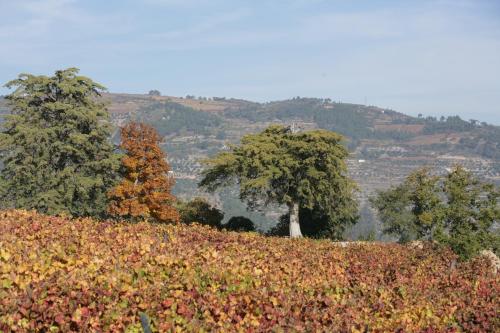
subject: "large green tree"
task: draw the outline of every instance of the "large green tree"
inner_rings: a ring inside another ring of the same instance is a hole
[[[348,176],[345,161],[349,151],[341,144],[342,137],[336,133],[324,130],[316,130],[294,133],[291,128],[280,126],[271,126],[261,133],[247,135],[242,138],[240,145],[232,146],[229,151],[224,151],[206,161],[207,168],[199,185],[212,192],[219,187],[237,183],[240,189],[240,199],[245,200],[251,209],[272,203],[287,206],[289,214],[289,229],[291,237],[302,237],[299,221],[299,209],[304,208],[320,210],[322,214],[336,222],[339,218],[338,214],[343,214],[345,207],[358,207],[354,197],[356,186]]]
[[[495,224],[500,221],[500,190],[492,184],[483,182],[462,167],[457,166],[444,176],[434,176],[428,168],[419,169],[409,175],[403,183],[384,191],[379,191],[377,195],[371,199],[372,205],[378,210],[379,216],[384,226],[384,232],[398,237],[400,242],[406,242],[412,240],[431,240],[448,245],[459,255],[464,259],[474,256],[482,249],[491,249],[498,253],[500,242],[499,234],[494,230]]]
[[[500,220],[500,189],[493,184],[481,181],[470,172],[461,167],[456,167],[443,179],[443,190],[446,200],[446,208],[443,228],[438,230],[435,239],[440,242],[448,245],[458,254],[465,259],[475,255],[484,249],[493,250],[496,254],[500,254],[500,234],[496,228]]]
[[[106,209],[107,200],[106,193],[115,184],[120,163],[120,156],[114,153],[114,148],[110,140],[110,126],[105,105],[99,97],[105,88],[86,77],[78,75],[78,68],[55,71],[54,76],[37,76],[29,74],[21,74],[18,78],[7,83],[6,87],[15,89],[7,98],[11,113],[4,124],[0,137],[0,146],[4,166],[1,172],[2,191],[1,196],[2,205],[8,207],[32,209],[49,214],[68,214],[74,216],[102,216]]]
[[[431,170],[427,168],[422,168],[413,172],[406,178],[404,182],[385,191],[378,191],[377,195],[371,199],[371,203],[377,210],[384,227],[383,232],[389,234],[399,237],[399,242],[406,242],[419,239],[431,240],[435,232],[442,224],[444,209],[441,196],[440,178],[431,174]]]

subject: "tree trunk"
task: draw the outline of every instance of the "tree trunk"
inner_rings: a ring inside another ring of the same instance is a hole
[[[299,218],[299,207],[298,203],[294,202],[290,204],[289,205],[289,224],[290,238],[298,238],[302,237],[302,234],[300,229]]]

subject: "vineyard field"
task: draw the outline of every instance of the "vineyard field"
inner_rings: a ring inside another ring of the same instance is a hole
[[[11,210],[0,212],[0,332],[63,332],[76,331],[99,332],[141,332],[140,312],[148,316],[153,331],[242,332],[500,332],[499,300],[500,285],[498,275],[492,271],[486,258],[460,263],[450,251],[426,245],[422,248],[380,243],[369,243],[342,247],[328,241],[266,237],[253,233],[240,233],[221,231],[198,225],[162,225],[145,223],[101,222],[85,219],[74,220],[40,215],[33,212]]]

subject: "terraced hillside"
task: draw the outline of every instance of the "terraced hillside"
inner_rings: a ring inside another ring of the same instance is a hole
[[[463,165],[485,179],[500,182],[500,127],[474,121],[464,121],[457,117],[440,118],[415,118],[394,111],[376,107],[334,102],[328,99],[306,98],[294,98],[289,100],[266,103],[256,103],[242,100],[222,98],[187,98],[131,94],[107,94],[103,97],[108,101],[113,123],[118,126],[130,120],[139,120],[153,124],[164,137],[164,145],[177,179],[175,191],[181,198],[204,194],[197,191],[196,184],[201,168],[200,161],[233,143],[237,143],[244,134],[259,131],[271,124],[295,125],[302,129],[322,128],[336,131],[346,136],[346,143],[352,153],[348,162],[351,175],[360,184],[361,222],[346,236],[354,238],[378,231],[377,220],[366,199],[375,191],[400,182],[410,171],[419,166],[430,165],[439,173],[458,163]],[[248,212],[238,199],[234,190],[227,190],[221,194],[207,197],[226,211],[226,220],[235,215],[249,216],[261,229],[266,230],[275,224],[281,212],[279,206],[269,210],[266,215]],[[0,112],[6,112],[5,104],[0,100]]]
[[[394,111],[376,107],[333,102],[327,99],[301,98],[260,104],[241,100],[218,98],[184,98],[161,96],[110,94],[105,97],[110,100],[113,119],[116,124],[133,119],[150,122],[165,136],[164,145],[178,180],[176,193],[182,197],[204,194],[197,192],[196,183],[201,167],[200,160],[225,148],[231,143],[237,143],[244,134],[259,131],[273,123],[288,125],[295,124],[302,129],[323,128],[340,132],[346,136],[346,144],[352,152],[349,164],[351,174],[360,185],[360,193],[362,220],[347,236],[353,238],[378,231],[377,220],[367,201],[374,191],[399,182],[414,168],[424,165],[431,165],[440,173],[457,163],[463,164],[477,174],[487,179],[500,182],[500,127],[477,122],[471,122],[452,117],[440,119],[411,117]],[[247,212],[244,206],[236,199],[236,191],[227,190],[223,194],[208,197],[226,211],[226,219],[235,215],[245,215],[250,217],[263,229],[267,229],[276,222],[281,210],[276,207],[265,215]]]

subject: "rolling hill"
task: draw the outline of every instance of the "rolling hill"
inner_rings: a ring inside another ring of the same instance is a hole
[[[206,98],[140,95],[136,94],[106,94],[102,97],[108,102],[112,121],[117,127],[132,119],[153,124],[164,138],[163,146],[168,153],[168,158],[178,179],[174,192],[182,199],[200,195],[204,196],[224,210],[226,214],[225,220],[237,215],[249,216],[261,230],[266,230],[276,223],[282,211],[279,207],[274,207],[264,214],[246,211],[245,207],[237,198],[235,189],[229,189],[214,195],[201,194],[196,187],[202,159],[226,148],[228,144],[237,143],[244,134],[260,131],[271,124],[295,125],[304,130],[318,128],[336,131],[345,136],[345,143],[352,153],[348,162],[351,175],[360,185],[359,197],[361,210],[361,221],[346,236],[354,239],[365,236],[373,232],[380,238],[377,218],[369,206],[367,198],[377,190],[398,183],[412,170],[423,165],[433,166],[438,174],[455,164],[461,164],[483,178],[495,182],[500,182],[500,127],[476,121],[465,121],[458,117],[416,118],[392,110],[371,106],[335,102],[329,99],[295,97],[289,100],[261,103],[220,97]],[[0,113],[8,113],[5,101],[0,98]]]

